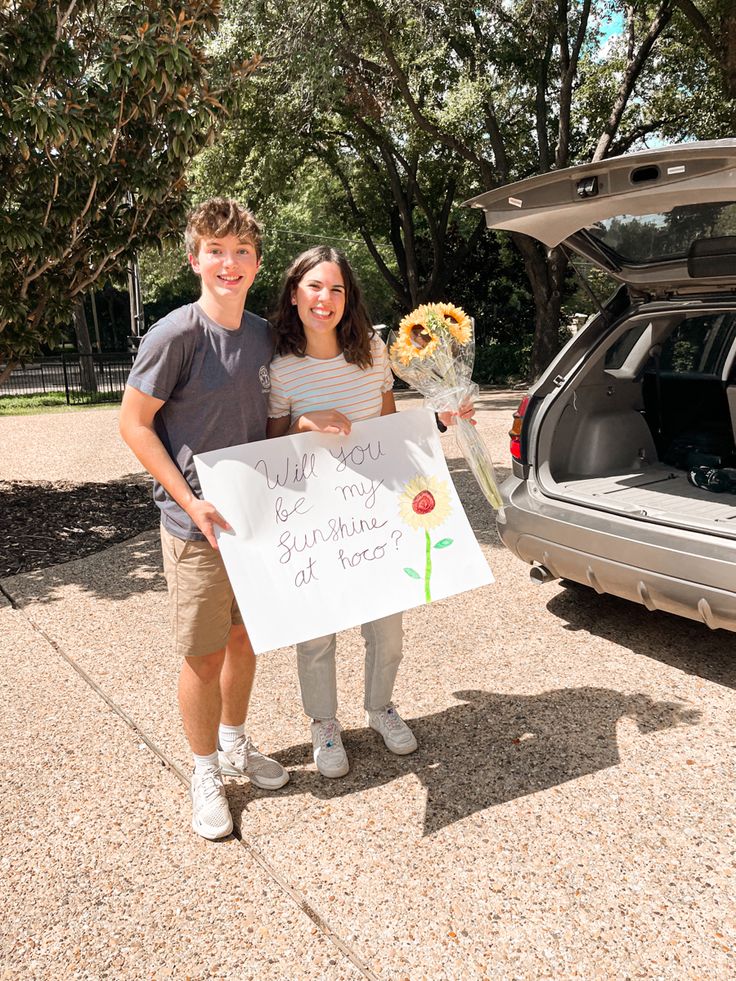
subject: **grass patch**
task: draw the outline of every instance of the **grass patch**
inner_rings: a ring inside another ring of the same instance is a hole
[[[117,398],[114,402],[107,400],[100,402],[67,406],[65,392],[50,392],[43,394],[15,395],[0,395],[0,416],[32,414],[93,408],[112,407],[119,405]]]

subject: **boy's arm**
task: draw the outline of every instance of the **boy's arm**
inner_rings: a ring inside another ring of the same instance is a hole
[[[388,391],[383,393],[382,398],[382,406],[380,415],[383,416],[396,413],[397,409],[394,396],[393,391]]]
[[[267,438],[279,437],[288,434],[291,422],[289,415],[278,417],[269,417],[267,421]]]
[[[121,408],[119,426],[121,436],[145,468],[165,489],[200,529],[211,546],[218,549],[214,531],[216,525],[226,530],[231,528],[213,505],[196,497],[189,485],[170,457],[154,429],[153,422],[155,415],[165,403],[128,385],[125,389]]]

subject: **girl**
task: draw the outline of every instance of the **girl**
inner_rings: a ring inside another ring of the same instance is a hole
[[[271,389],[267,434],[272,437],[310,431],[348,435],[354,422],[394,413],[393,379],[384,342],[375,334],[358,284],[345,255],[329,247],[319,245],[299,255],[286,272],[277,308],[271,319],[276,335],[276,355],[271,365]],[[296,645],[298,672],[304,711],[312,719],[311,730],[316,767],[325,777],[344,776],[350,770],[338,723],[335,658],[336,636],[332,634]],[[361,626],[366,648],[364,705],[369,726],[379,732],[389,750],[404,755],[418,748],[414,735],[391,703],[392,692],[402,654],[402,616],[401,612]]]

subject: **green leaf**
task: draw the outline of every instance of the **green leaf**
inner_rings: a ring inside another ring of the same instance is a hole
[[[453,539],[449,538],[445,538],[435,543],[433,547],[436,549],[446,548],[453,543]]]
[[[412,578],[417,580],[421,578],[419,574],[413,569],[406,566],[403,571]]]

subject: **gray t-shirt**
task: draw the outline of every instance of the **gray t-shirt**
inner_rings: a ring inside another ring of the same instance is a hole
[[[178,308],[152,326],[142,339],[127,383],[134,388],[165,402],[154,418],[155,430],[167,451],[197,496],[202,495],[193,460],[194,454],[266,438],[267,407],[270,385],[268,368],[272,354],[273,344],[268,322],[246,311],[240,327],[234,330],[226,329],[208,317],[197,302]],[[154,498],[161,511],[162,524],[173,536],[186,540],[204,540],[203,534],[159,483],[154,481]]]

